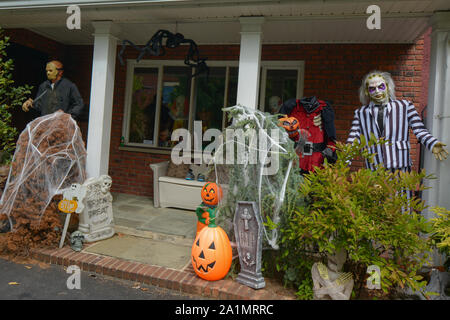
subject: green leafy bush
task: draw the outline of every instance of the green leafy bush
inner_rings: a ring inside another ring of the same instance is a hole
[[[434,207],[430,209],[436,214],[436,217],[431,220],[433,231],[433,233],[430,238],[432,245],[436,246],[440,251],[448,257],[450,254],[450,210],[442,207]],[[450,266],[450,259],[447,259],[445,265],[448,269]]]
[[[13,59],[7,59],[6,48],[9,44],[9,38],[3,36],[3,32],[0,28],[0,151],[0,165],[6,164],[10,162],[15,148],[15,143],[18,133],[15,127],[13,127],[11,123],[12,117],[10,110],[21,106],[25,99],[31,92],[31,87],[26,85],[24,86],[14,86],[14,81],[12,78],[12,72],[14,68]]]
[[[417,290],[427,285],[418,272],[428,258],[428,253],[431,248],[428,241],[418,234],[430,232],[430,225],[420,213],[424,208],[424,202],[414,196],[409,199],[405,190],[423,191],[424,187],[421,181],[426,177],[424,172],[392,172],[379,167],[374,171],[367,169],[351,170],[348,162],[360,156],[373,161],[369,153],[363,136],[360,143],[356,142],[352,145],[337,144],[338,160],[333,166],[325,162],[324,167],[305,176],[300,188],[301,195],[305,196],[309,205],[299,207],[290,214],[287,225],[282,228],[283,251],[279,262],[288,273],[289,268],[295,268],[296,262],[310,250],[309,259],[319,259],[326,253],[332,254],[341,248],[348,251],[347,267],[351,264],[353,273],[358,272],[363,274],[355,274],[355,288],[361,288],[368,275],[364,275],[369,265],[379,265],[381,272],[381,287],[386,294],[389,289],[397,285],[401,287],[407,285]],[[299,264],[296,271],[304,277],[291,277],[298,288],[306,281],[304,267]],[[383,142],[372,137],[368,143],[369,147]]]

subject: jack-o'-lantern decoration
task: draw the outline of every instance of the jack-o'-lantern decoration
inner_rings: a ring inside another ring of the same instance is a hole
[[[210,206],[216,206],[222,198],[223,193],[221,187],[219,186],[215,183],[211,182],[207,182],[203,187],[201,191],[201,197],[204,203]]]
[[[279,119],[279,125],[284,128],[287,132],[289,136],[289,138],[294,139],[298,134],[298,130],[300,127],[300,125],[298,121],[295,117],[286,117],[288,116]]]
[[[226,276],[231,266],[232,258],[232,248],[228,237],[224,230],[211,221],[208,226],[202,229],[195,239],[191,251],[191,261],[195,272],[200,278],[211,281],[219,280]]]

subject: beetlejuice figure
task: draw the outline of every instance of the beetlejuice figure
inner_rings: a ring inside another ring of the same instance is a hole
[[[286,126],[290,138],[296,142],[296,150],[299,155],[299,164],[302,173],[306,173],[314,171],[314,167],[320,167],[324,161],[325,156],[330,164],[335,162],[337,158],[335,150],[336,132],[334,122],[334,112],[329,103],[318,99],[314,96],[300,99],[290,99],[284,102],[281,107],[279,113],[287,115],[288,122],[291,123],[293,118],[297,119],[296,128],[299,133],[291,132]]]
[[[384,138],[390,143],[382,144],[368,149],[370,153],[375,155],[373,164],[366,160],[366,166],[374,171],[376,165],[381,164],[387,169],[394,170],[399,169],[403,171],[410,170],[412,163],[410,156],[409,127],[410,127],[420,143],[433,152],[437,160],[443,160],[447,158],[448,153],[444,144],[431,135],[424,125],[412,102],[405,100],[397,100],[395,94],[395,85],[392,78],[388,72],[372,71],[364,77],[359,91],[360,99],[363,106],[356,110],[348,138],[346,143],[352,143],[355,139],[359,140],[361,135],[367,138],[373,133],[377,139]]]

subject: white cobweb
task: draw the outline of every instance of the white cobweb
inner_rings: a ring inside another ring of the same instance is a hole
[[[226,130],[223,135],[224,141],[219,144],[214,156],[214,161],[216,172],[216,182],[226,187],[226,198],[218,204],[217,221],[233,239],[234,238],[233,219],[238,201],[254,201],[265,225],[263,226],[265,241],[272,249],[278,249],[279,231],[281,221],[289,204],[285,197],[289,196],[290,202],[299,200],[296,193],[302,180],[298,167],[298,157],[294,149],[294,142],[290,140],[285,130],[278,126],[278,116],[238,105],[223,110],[233,117],[233,122],[227,129],[234,129],[235,136],[227,135]],[[226,175],[219,167],[226,167]]]
[[[19,216],[39,221],[54,196],[61,193],[73,183],[83,183],[86,178],[85,168],[86,156],[86,150],[79,127],[70,115],[60,111],[37,118],[28,124],[19,137],[6,184],[0,202],[0,214],[7,214],[12,229],[15,221]]]

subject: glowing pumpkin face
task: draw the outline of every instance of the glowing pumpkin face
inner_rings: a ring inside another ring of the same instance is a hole
[[[213,206],[217,205],[222,198],[222,191],[221,187],[216,184],[217,183],[207,182],[203,187],[201,191],[201,197],[204,203]]]
[[[191,252],[191,261],[195,272],[200,278],[211,281],[220,280],[227,274],[231,266],[232,258],[232,248],[228,236],[222,228],[210,223],[210,225],[202,229],[195,239]]]
[[[287,131],[290,138],[296,137],[298,135],[298,131],[297,131],[300,127],[300,125],[298,121],[295,117],[285,117],[279,119],[279,125],[285,129]]]

